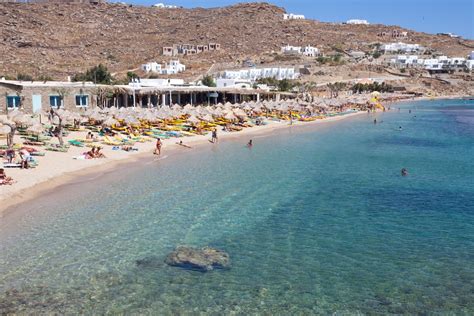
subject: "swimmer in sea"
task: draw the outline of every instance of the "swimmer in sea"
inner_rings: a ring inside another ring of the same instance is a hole
[[[408,176],[408,170],[406,168],[402,168],[401,171],[401,175],[404,176]]]
[[[247,147],[250,148],[253,146],[253,142],[252,139],[248,141],[250,142],[247,143]]]

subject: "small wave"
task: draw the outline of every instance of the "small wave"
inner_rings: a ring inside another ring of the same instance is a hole
[[[151,164],[157,161],[163,160],[169,157],[167,156],[169,155],[164,155],[164,156],[157,158],[156,158],[151,161],[147,163],[147,165]]]

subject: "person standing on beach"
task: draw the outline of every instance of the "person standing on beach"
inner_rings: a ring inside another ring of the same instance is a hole
[[[162,143],[160,138],[158,138],[156,143],[156,147],[154,153],[156,155],[160,155],[161,153],[161,151]]]
[[[212,131],[212,138],[211,142],[213,143],[217,143],[218,139],[217,134],[217,130],[215,127]]]

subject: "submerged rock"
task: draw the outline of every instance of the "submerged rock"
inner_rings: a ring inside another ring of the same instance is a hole
[[[164,266],[162,259],[161,257],[161,259],[157,257],[144,257],[146,258],[139,259],[135,261],[137,266],[145,268],[159,268],[163,266]]]
[[[175,266],[187,269],[197,270],[204,272],[210,271],[214,269],[223,269],[230,268],[230,257],[226,252],[216,249],[207,247],[200,249],[180,246],[167,256],[165,263],[171,266]]]

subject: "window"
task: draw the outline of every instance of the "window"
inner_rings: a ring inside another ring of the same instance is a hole
[[[62,106],[61,97],[58,95],[50,95],[49,100],[50,98],[50,106],[53,108],[58,108]]]
[[[21,105],[21,100],[20,96],[7,96],[7,108],[12,109],[19,108]]]
[[[88,106],[88,102],[89,96],[87,95],[76,95],[75,97],[76,107],[86,107]]]

